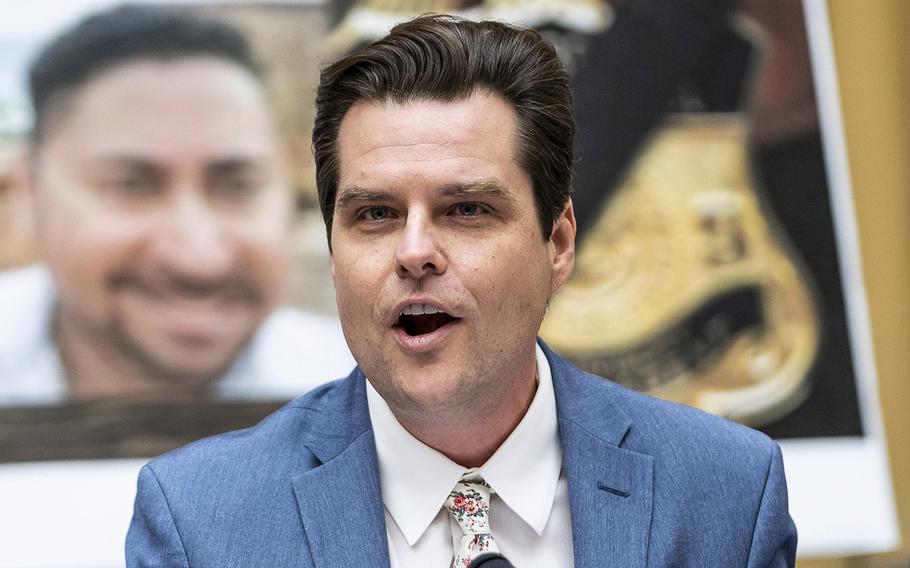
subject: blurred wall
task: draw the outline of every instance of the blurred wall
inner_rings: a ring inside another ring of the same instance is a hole
[[[899,552],[866,558],[802,562],[799,567],[906,567],[910,562],[910,38],[910,3],[905,0],[828,0],[854,197],[879,383],[903,544]]]

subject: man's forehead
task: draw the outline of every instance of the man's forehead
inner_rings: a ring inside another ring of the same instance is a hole
[[[222,58],[211,56],[188,56],[161,60],[144,58],[125,61],[96,74],[83,83],[69,90],[61,92],[47,111],[53,123],[45,128],[50,136],[71,126],[97,132],[102,130],[109,133],[140,128],[143,134],[159,132],[168,129],[180,131],[190,138],[198,128],[242,128],[254,135],[257,130],[271,130],[271,119],[262,88],[256,78],[241,66]]]
[[[186,85],[208,85],[215,84],[221,89],[229,81],[250,91],[261,91],[261,81],[248,70],[237,63],[220,56],[201,54],[189,54],[170,57],[161,57],[143,56],[121,60],[99,70],[88,76],[73,88],[78,91],[90,90],[94,86],[107,83],[117,83],[134,84],[138,82],[163,80],[158,83],[160,90],[179,89]]]
[[[345,114],[340,125],[339,137],[355,141],[364,138],[377,142],[391,140],[402,130],[412,130],[419,126],[424,133],[434,132],[443,137],[463,129],[470,133],[486,125],[485,119],[490,113],[499,112],[508,123],[513,133],[518,123],[514,108],[502,96],[483,90],[476,90],[470,96],[444,100],[432,98],[416,98],[398,101],[393,99],[373,100],[359,100],[352,105]],[[381,124],[385,128],[375,128]]]
[[[348,110],[341,123],[338,136],[338,150],[342,176],[346,167],[353,163],[363,166],[373,163],[390,163],[429,162],[457,158],[489,159],[494,153],[497,159],[502,159],[504,149],[514,159],[516,146],[517,122],[513,108],[500,97],[477,91],[472,97],[447,101],[421,99],[404,102],[387,101],[383,102],[359,101]]]
[[[61,107],[40,144],[42,153],[63,154],[75,159],[85,158],[95,162],[122,163],[139,161],[162,163],[193,160],[207,162],[281,160],[278,138],[263,97],[253,79],[239,66],[213,58],[188,60],[174,61],[174,66],[189,65],[176,76],[184,77],[184,71],[200,70],[199,76],[190,74],[193,83],[167,84],[167,67],[158,68],[137,62],[98,79]]]

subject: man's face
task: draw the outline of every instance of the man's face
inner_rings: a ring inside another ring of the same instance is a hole
[[[154,376],[205,383],[226,368],[279,298],[287,259],[290,200],[276,140],[260,87],[254,78],[239,66],[216,58],[194,57],[163,61],[140,60],[115,67],[84,83],[51,121],[34,159],[34,208],[39,252],[54,274],[59,287],[58,326],[97,339],[99,349],[109,350]]]
[[[499,97],[479,92],[466,100],[454,102],[419,101],[402,105],[357,103],[346,114],[339,129],[339,182],[332,232],[332,263],[341,320],[351,351],[375,387],[397,413],[422,413],[493,404],[520,380],[534,380],[534,341],[549,297],[570,274],[574,255],[574,219],[571,207],[559,218],[553,235],[542,236],[530,179],[515,161],[516,117],[507,103]]]

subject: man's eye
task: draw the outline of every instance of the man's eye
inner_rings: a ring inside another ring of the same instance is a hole
[[[235,176],[218,180],[213,184],[213,192],[221,197],[230,198],[243,198],[255,193],[260,185],[257,181],[252,179],[247,176]]]
[[[374,221],[380,221],[385,220],[391,217],[391,214],[387,207],[370,207],[365,210],[364,215],[367,220]]]
[[[110,192],[122,197],[133,198],[148,196],[153,195],[156,189],[155,185],[151,180],[141,177],[123,177],[121,178],[115,178],[103,183],[103,186]]]
[[[455,211],[458,215],[463,216],[470,217],[475,216],[483,212],[480,205],[476,203],[461,203],[456,206]]]

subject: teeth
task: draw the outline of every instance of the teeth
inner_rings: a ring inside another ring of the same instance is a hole
[[[400,315],[430,315],[438,313],[442,311],[433,305],[429,304],[411,304],[403,309]]]

